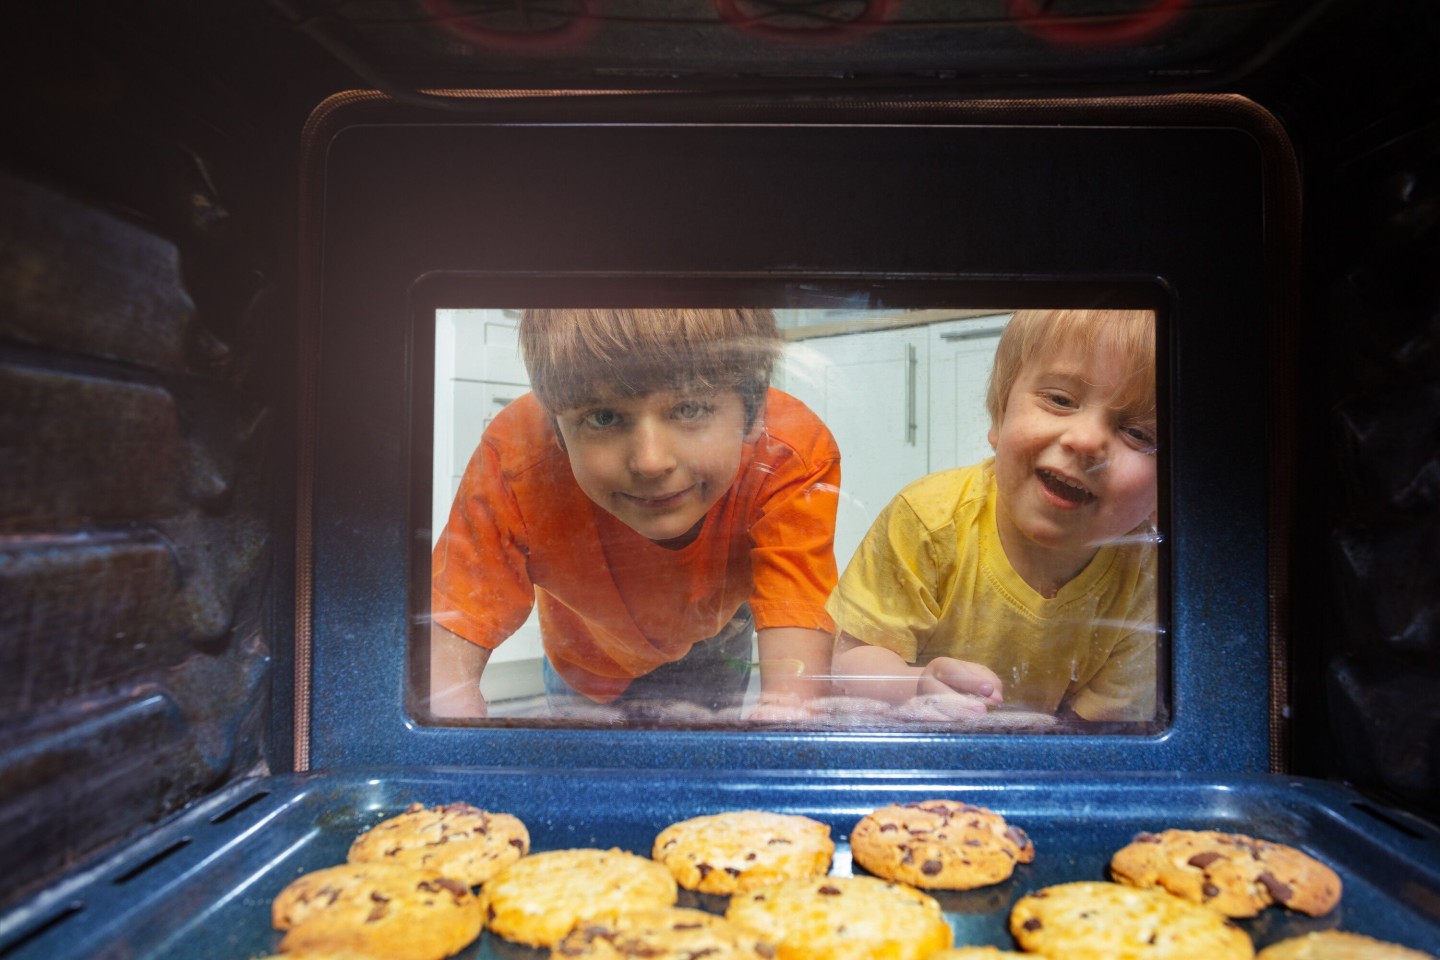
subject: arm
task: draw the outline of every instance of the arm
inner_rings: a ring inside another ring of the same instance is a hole
[[[909,664],[895,652],[883,647],[867,644],[847,633],[841,633],[837,642],[834,666],[839,692],[900,704],[917,695],[964,693],[984,698],[991,708],[1003,705],[1003,684],[997,675],[984,665],[947,657],[936,658],[923,668]]]
[[[430,640],[431,711],[436,717],[455,718],[485,718],[488,714],[487,705],[481,692],[479,683],[491,651],[471,642],[432,622]]]
[[[825,631],[793,627],[775,627],[757,631],[762,703],[813,699],[828,694],[832,644],[831,635]]]

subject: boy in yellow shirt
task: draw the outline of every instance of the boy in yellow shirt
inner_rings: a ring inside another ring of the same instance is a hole
[[[987,395],[993,457],[972,466],[935,473],[908,485],[878,516],[826,605],[838,626],[835,666],[840,692],[899,703],[916,695],[966,693],[985,702],[1094,721],[1145,721],[1155,717],[1156,442],[1154,316],[1152,311],[1086,310],[1017,311],[998,344]]]

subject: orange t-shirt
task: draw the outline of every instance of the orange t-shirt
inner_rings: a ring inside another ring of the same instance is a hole
[[[833,541],[840,475],[839,451],[827,427],[800,401],[772,388],[767,394],[764,430],[757,441],[744,447],[738,476],[724,496],[707,512],[697,539],[677,551],[658,546],[592,502],[575,482],[566,452],[558,445],[550,420],[532,393],[508,405],[488,427],[463,476],[446,526],[432,555],[432,611],[437,623],[470,641],[491,650],[521,626],[536,604],[545,654],[571,687],[603,703],[621,694],[633,679],[684,656],[695,643],[715,636],[748,599],[757,628],[798,627],[834,631],[824,605],[837,580]]]

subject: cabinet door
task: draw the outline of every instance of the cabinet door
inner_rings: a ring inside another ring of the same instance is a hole
[[[990,424],[985,402],[988,379],[998,339],[1010,315],[1002,314],[936,324],[930,327],[930,439],[929,472],[970,465],[990,456],[992,452],[987,439]]]
[[[809,339],[795,342],[787,348],[784,363],[784,389],[807,404],[826,423],[838,443],[842,457],[841,497],[837,518],[835,556],[842,570],[877,514],[904,485],[928,472],[928,330],[917,327]]]
[[[518,320],[499,310],[437,311],[437,323],[434,478],[448,478],[448,483],[435,482],[433,538],[439,538],[462,474],[489,423],[502,408],[529,390],[528,378],[518,346]],[[542,653],[537,620],[533,614],[524,625],[492,654],[482,687],[489,699],[534,695],[540,691],[538,661]],[[508,671],[502,665],[528,663],[522,672]]]

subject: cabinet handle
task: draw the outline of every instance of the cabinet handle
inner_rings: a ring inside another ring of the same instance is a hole
[[[907,344],[906,420],[906,444],[916,446],[918,432],[917,413],[917,382],[918,356],[916,348],[913,344]]]
[[[945,342],[953,342],[994,337],[998,337],[1001,332],[1000,328],[985,328],[960,331],[952,331],[939,334],[939,339]]]
[[[500,406],[504,406],[515,401],[518,398],[512,397],[504,397],[496,396],[492,398],[492,402]]]

